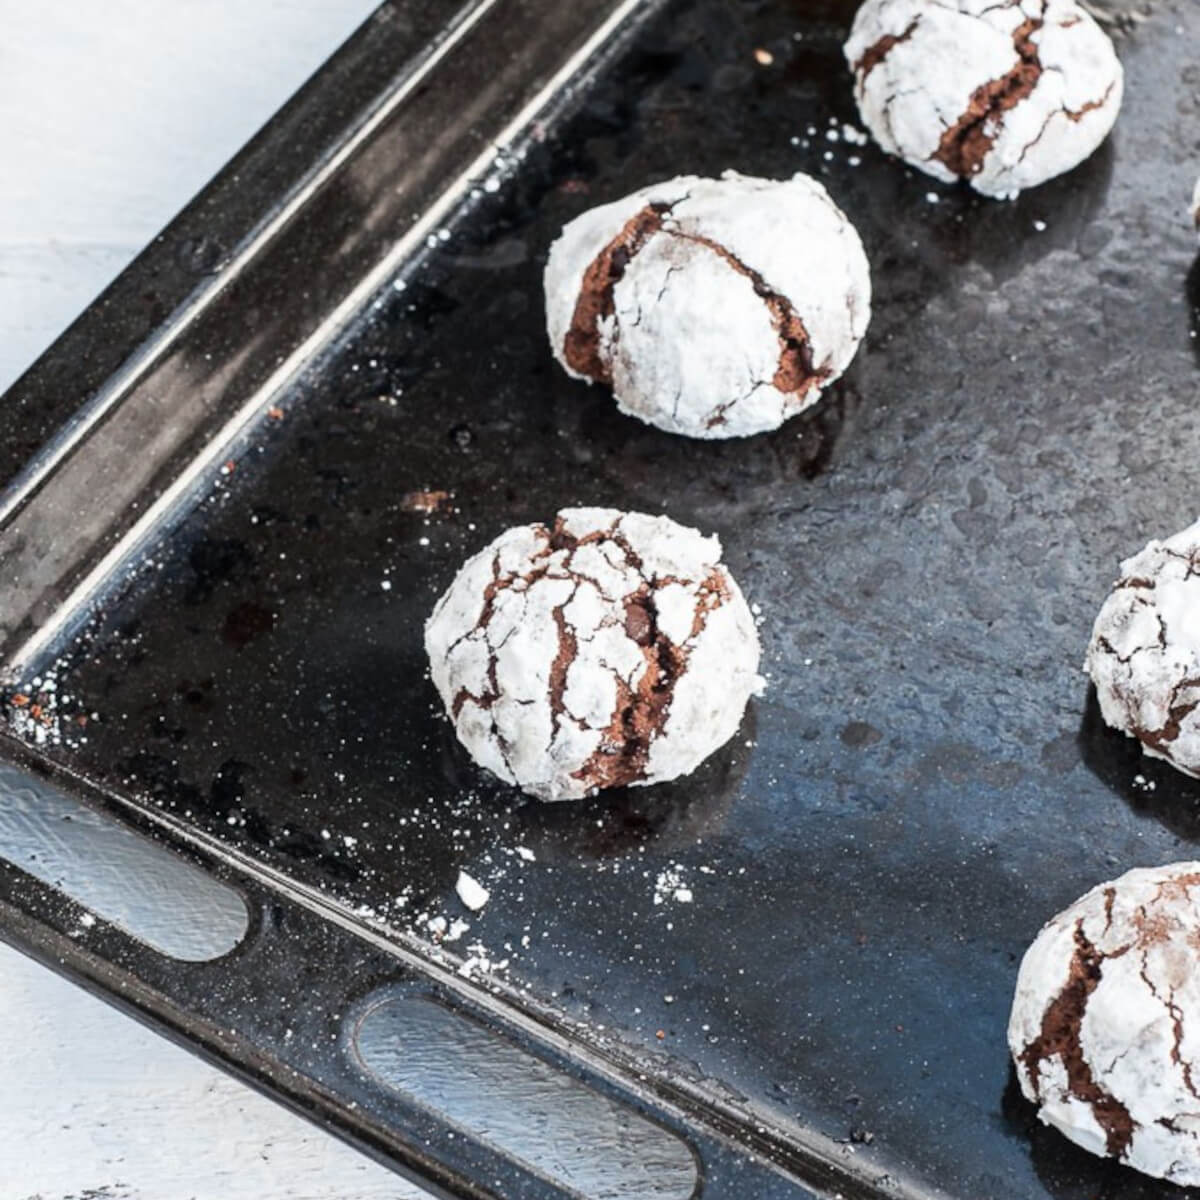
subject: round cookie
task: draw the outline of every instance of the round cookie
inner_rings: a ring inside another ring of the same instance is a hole
[[[583,507],[560,512],[552,528],[536,525],[511,528],[463,566],[426,623],[425,640],[432,677],[462,742],[477,763],[544,801],[580,798],[602,788],[658,783],[689,773],[735,734],[750,696],[761,690],[759,645],[754,620],[735,581],[721,562],[721,543],[666,518]]]
[[[547,327],[553,353],[574,378],[611,385],[620,410],[665,430],[698,438],[731,438],[769,431],[812,404],[852,360],[870,319],[870,270],[857,232],[820,184],[804,175],[780,182],[725,173],[720,180],[681,177],[650,187],[576,217],[551,248],[545,274]]]
[[[1142,551],[1121,564],[1121,575],[1095,620],[1085,666],[1094,681],[1103,718],[1111,726],[1139,740],[1146,754],[1165,759],[1184,773],[1200,777],[1200,521],[1163,542],[1153,541]]]
[[[983,195],[1006,199],[1072,169],[1095,151],[1115,123],[1123,94],[1123,73],[1109,37],[1089,14],[1073,0],[867,0],[858,11],[844,53],[856,79],[856,94],[862,119],[883,149],[944,182],[965,179]]]
[[[1200,862],[1187,862],[1159,868],[1132,870],[1111,883],[1100,885],[1053,919],[1041,931],[1021,962],[1007,1037],[1023,1094],[1039,1106],[1039,1118],[1088,1151],[1117,1159],[1145,1173],[1186,1186],[1200,1184],[1200,974],[1195,965],[1200,938]]]

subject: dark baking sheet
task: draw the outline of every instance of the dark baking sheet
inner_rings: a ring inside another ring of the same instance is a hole
[[[858,124],[839,50],[852,5],[682,0],[668,5],[590,90],[578,114],[546,135],[401,281],[369,305],[335,354],[318,361],[199,505],[54,666],[62,714],[89,713],[85,742],[68,722],[50,756],[336,899],[348,917],[421,938],[421,912],[469,916],[470,934],[436,952],[461,958],[478,938],[511,1005],[534,1004],[564,1033],[776,1136],[780,1152],[832,1138],[849,1171],[878,1180],[880,1194],[1124,1198],[1185,1194],[1090,1158],[1038,1126],[1012,1081],[1003,1035],[1018,959],[1042,922],[1088,887],[1130,867],[1195,856],[1200,790],[1102,728],[1080,667],[1090,623],[1122,556],[1194,519],[1200,493],[1195,245],[1184,211],[1200,152],[1200,9],[1177,0],[1119,39],[1128,92],[1116,135],[1087,165],[1009,205],[976,200],[841,139],[842,122]],[[691,781],[547,807],[496,786],[457,749],[424,671],[420,624],[461,560],[503,529],[577,502],[661,512],[722,536],[733,572],[759,606],[770,688],[727,753]],[[549,241],[581,209],[674,173],[768,174],[815,173],[862,231],[877,294],[869,337],[847,377],[814,412],[763,438],[709,445],[672,438],[618,415],[607,394],[566,380],[545,347],[539,277]],[[459,868],[492,889],[482,913],[465,914],[452,895]],[[429,516],[409,510],[407,492],[452,492],[452,503]],[[694,900],[654,899],[663,872],[680,874]]]

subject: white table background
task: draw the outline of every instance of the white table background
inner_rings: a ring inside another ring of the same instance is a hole
[[[0,393],[11,383],[369,13],[376,0],[0,0],[0,335]],[[0,1200],[397,1200],[419,1194],[395,1176],[6,947],[0,944]]]

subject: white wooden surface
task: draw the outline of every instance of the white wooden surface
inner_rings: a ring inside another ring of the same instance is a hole
[[[61,0],[54,4],[0,0],[0,323],[0,393],[364,18],[375,0]],[[390,1173],[0,944],[0,1200],[394,1200],[419,1194]]]
[[[5,1200],[293,1200],[401,1200],[421,1195],[393,1174],[0,943],[0,1196]]]
[[[377,0],[60,0],[54,3],[0,0],[0,325],[0,393],[150,238],[184,205],[376,5]]]

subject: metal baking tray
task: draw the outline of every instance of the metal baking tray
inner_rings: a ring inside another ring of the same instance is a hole
[[[10,767],[146,836],[242,894],[250,927],[236,949],[208,962],[171,958],[103,919],[80,925],[79,908],[35,872],[0,863],[0,934],[445,1196],[673,1195],[715,1197],[1156,1197],[1183,1194],[1086,1155],[1037,1123],[1012,1075],[1003,1038],[1017,961],[1043,921],[1093,884],[1131,867],[1196,856],[1200,790],[1103,727],[1080,667],[1089,626],[1121,556],[1193,519],[1200,500],[1196,242],[1183,214],[1200,151],[1200,9],[1190,0],[1163,0],[1118,37],[1128,92],[1116,135],[1083,167],[1006,205],[935,184],[845,133],[858,124],[840,47],[855,5],[837,0],[479,1],[463,6],[387,3],[2,401],[0,615]],[[769,687],[730,748],[690,780],[553,807],[525,799],[474,768],[455,743],[424,670],[420,625],[460,562],[503,529],[579,502],[661,512],[722,537],[730,566],[760,613]],[[608,395],[566,379],[545,346],[539,276],[549,243],[577,212],[665,176],[728,169],[776,177],[804,169],[821,179],[861,231],[874,270],[874,319],[858,360],[818,407],[768,436],[718,444],[675,439],[618,414]],[[648,1127],[676,1146],[658,1183],[593,1186],[443,1110],[422,1086],[439,1061],[440,1029],[499,1064],[481,1091],[519,1090],[521,1073],[569,1076],[618,1114],[602,1150],[637,1157]],[[475,914],[454,897],[459,870],[491,891]]]

